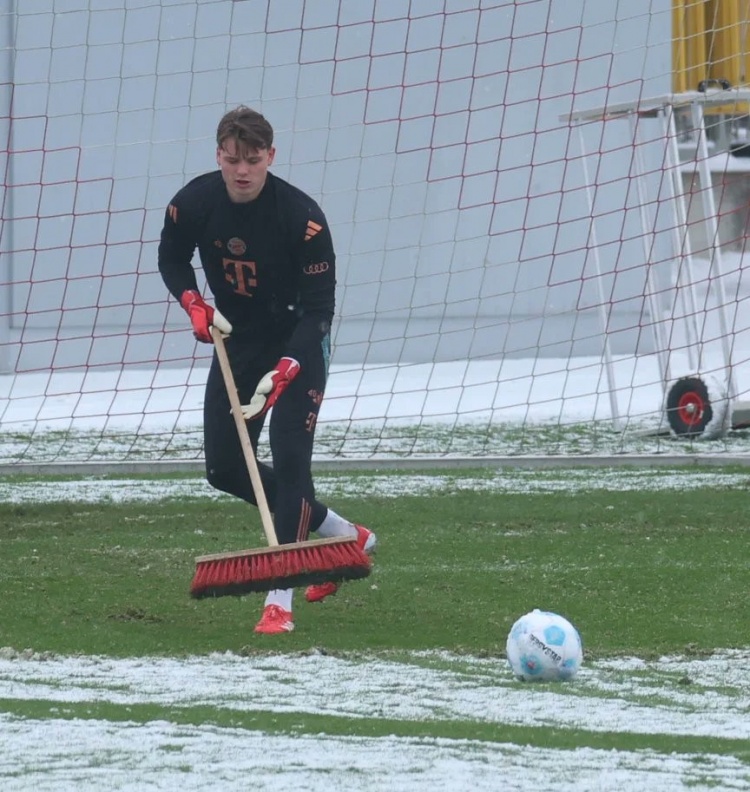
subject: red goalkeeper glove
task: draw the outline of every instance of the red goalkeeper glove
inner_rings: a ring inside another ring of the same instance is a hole
[[[300,371],[300,365],[295,359],[288,357],[282,357],[274,369],[266,374],[259,382],[249,404],[242,406],[243,417],[247,420],[264,415],[277,401],[281,395]]]
[[[215,326],[223,335],[228,336],[232,331],[232,326],[220,312],[207,304],[201,295],[197,290],[185,290],[180,297],[180,303],[182,307],[189,315],[195,338],[199,341],[206,343],[213,343],[210,331],[211,326]]]

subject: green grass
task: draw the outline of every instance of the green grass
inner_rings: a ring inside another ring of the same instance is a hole
[[[433,497],[346,499],[329,505],[376,530],[380,541],[373,576],[347,586],[325,605],[307,605],[299,591],[295,603],[296,632],[285,637],[284,649],[360,652],[443,648],[477,655],[502,653],[508,628],[518,616],[536,606],[560,611],[577,623],[588,657],[623,654],[644,656],[748,646],[747,593],[750,589],[750,567],[747,563],[748,491],[736,488],[673,492],[596,492],[534,496],[452,490]],[[197,554],[264,546],[257,515],[251,507],[229,500],[196,500],[127,505],[70,503],[27,505],[0,504],[0,591],[4,604],[1,643],[19,649],[118,656],[171,655],[278,648],[278,640],[258,638],[251,631],[261,609],[262,595],[196,601],[187,596]]]

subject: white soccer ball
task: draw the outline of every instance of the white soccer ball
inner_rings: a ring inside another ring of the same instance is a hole
[[[581,639],[578,631],[569,620],[555,613],[536,609],[521,617],[514,623],[507,638],[506,651],[509,664],[515,676],[523,681],[557,681],[570,679],[576,675],[582,663],[583,655]]]

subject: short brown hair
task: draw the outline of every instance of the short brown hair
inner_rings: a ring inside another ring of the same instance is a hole
[[[273,144],[274,131],[271,125],[262,114],[243,105],[241,105],[223,115],[218,125],[216,137],[218,147],[222,148],[224,143],[231,138],[236,140],[238,144],[251,150],[264,149],[270,149]]]

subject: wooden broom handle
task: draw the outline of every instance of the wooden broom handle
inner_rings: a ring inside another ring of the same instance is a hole
[[[212,326],[211,333],[229,399],[232,413],[238,433],[248,471],[259,510],[264,532],[269,546],[273,547],[280,546],[275,531],[272,517],[265,494],[258,466],[244,418],[242,414],[241,405],[222,334],[216,327]]]

